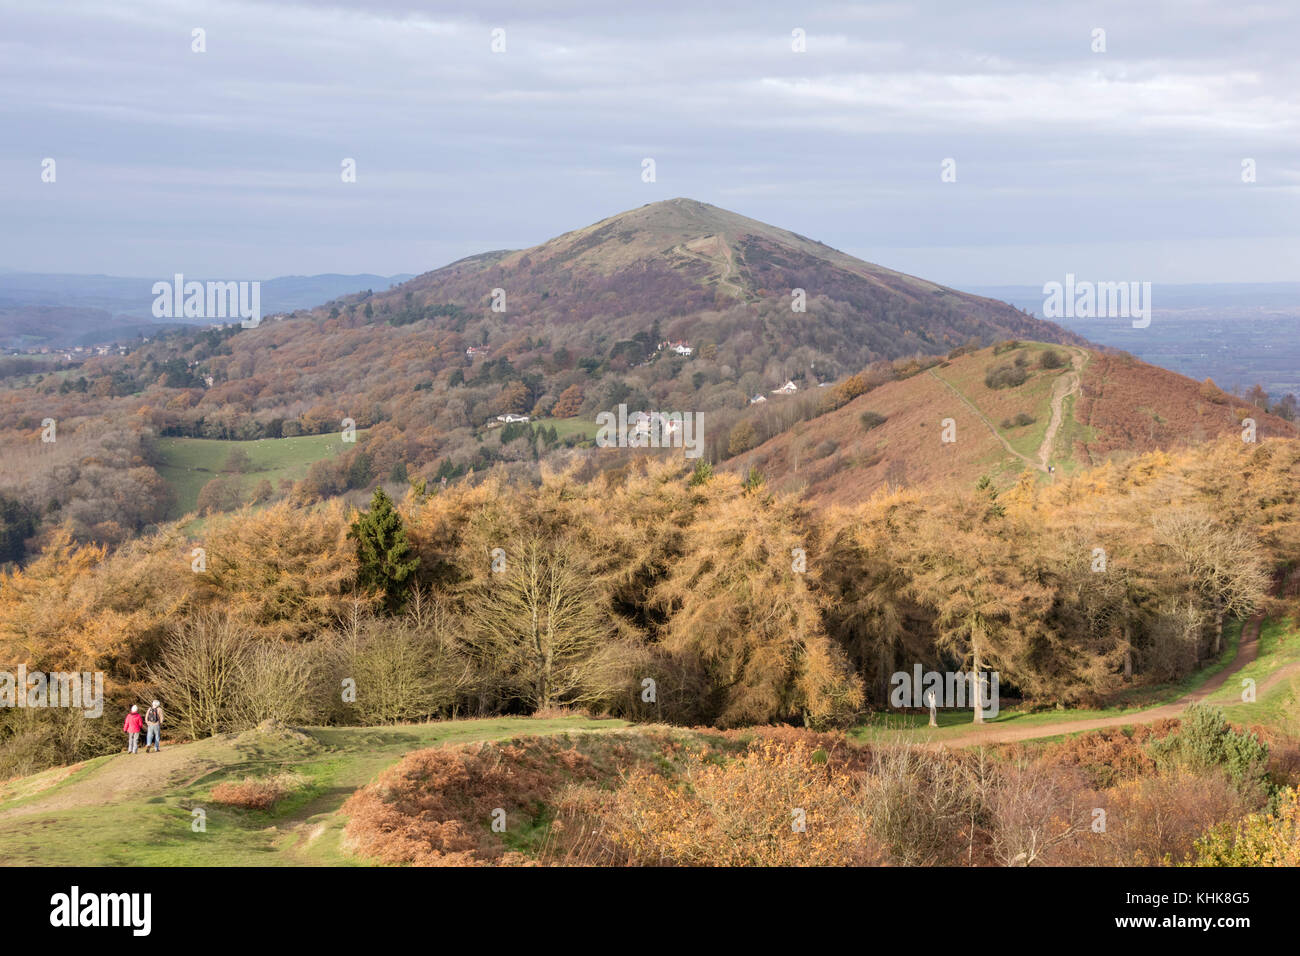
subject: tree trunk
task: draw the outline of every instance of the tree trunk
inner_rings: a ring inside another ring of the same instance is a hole
[[[1132,678],[1133,668],[1132,649],[1130,635],[1130,629],[1127,622],[1124,627],[1125,652],[1124,659],[1124,679],[1129,682]]]
[[[978,644],[973,646],[973,673],[972,684],[974,703],[974,713],[973,722],[980,725],[985,721],[982,709],[983,700],[980,659],[978,652]]]

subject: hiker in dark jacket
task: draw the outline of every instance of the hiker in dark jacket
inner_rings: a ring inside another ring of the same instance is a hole
[[[128,753],[138,753],[138,739],[144,723],[136,705],[132,705],[124,724],[124,731],[128,736]]]
[[[144,721],[147,729],[146,742],[146,754],[151,743],[157,753],[160,749],[160,733],[164,715],[159,700],[154,700],[145,715]]]

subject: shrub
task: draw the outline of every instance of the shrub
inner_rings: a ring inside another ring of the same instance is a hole
[[[887,417],[875,411],[867,410],[862,413],[859,419],[865,431],[870,431],[884,423],[887,419]]]
[[[1023,366],[1006,363],[1002,363],[991,367],[987,370],[985,378],[985,386],[991,389],[997,389],[1020,386],[1027,378],[1027,372]]]
[[[223,782],[212,788],[209,797],[213,802],[245,809],[266,810],[287,796],[303,788],[308,779],[298,773],[286,772],[267,777],[247,777],[237,782]]]
[[[435,748],[415,751],[349,798],[342,811],[349,819],[344,833],[347,848],[389,865],[443,866],[525,862],[521,855],[509,853],[500,836],[489,829],[495,809],[504,810],[507,829],[512,834],[537,821],[539,812],[566,783],[594,780],[598,775],[590,759],[568,738],[532,737],[496,744],[471,744],[456,748]]]
[[[846,866],[879,862],[878,853],[860,834],[869,822],[856,798],[856,788],[849,776],[836,773],[802,742],[787,743],[760,737],[743,756],[720,762],[715,755],[695,755],[677,780],[668,780],[653,770],[634,770],[612,798],[604,816],[607,834],[634,865],[737,866]]]
[[[1152,744],[1152,754],[1161,767],[1185,768],[1195,773],[1222,770],[1242,791],[1249,791],[1265,785],[1268,765],[1268,747],[1253,733],[1233,731],[1221,709],[1193,703],[1185,712],[1178,732]]]
[[[1065,359],[1060,352],[1053,349],[1046,349],[1040,354],[1038,363],[1040,368],[1045,369],[1055,369],[1062,368],[1065,364]]]
[[[1170,865],[1185,862],[1191,858],[1197,839],[1210,827],[1222,821],[1235,821],[1250,810],[1247,801],[1222,773],[1196,774],[1183,769],[1172,771],[1125,782],[1099,795],[1099,808],[1105,810],[1104,830],[1087,833],[1061,862],[1083,865],[1118,866]]]
[[[1276,812],[1254,814],[1235,824],[1219,823],[1196,844],[1196,866],[1300,866],[1300,790],[1288,789],[1281,794]]]
[[[876,760],[866,787],[864,801],[873,837],[884,847],[894,865],[955,865],[965,854],[969,842],[962,839],[972,806],[967,776],[960,765],[948,755],[905,746],[896,748],[882,748],[874,753]]]
[[[410,606],[401,619],[396,620],[358,615],[349,620],[335,650],[338,678],[355,680],[356,700],[345,705],[348,721],[366,724],[392,724],[449,714],[460,692],[469,685],[475,674],[460,646],[453,618],[441,607],[433,604],[418,591],[413,591]],[[339,688],[341,680],[331,682],[332,688]]]
[[[1034,423],[1036,418],[1026,413],[1022,412],[1011,418],[1003,419],[1000,424],[1000,428],[1009,429],[1019,427],[1024,427]]]

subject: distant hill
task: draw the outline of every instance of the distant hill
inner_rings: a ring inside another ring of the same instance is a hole
[[[175,322],[157,322],[152,313],[154,282],[171,280],[171,276],[136,278],[95,275],[0,272],[0,347],[23,347],[48,345],[73,346],[125,340],[179,325]],[[383,289],[411,278],[405,274],[392,276],[326,274],[313,276],[292,276],[261,280],[262,311],[265,315],[307,308],[341,295],[372,289]],[[207,280],[209,276],[186,276],[190,279]],[[207,319],[194,322],[206,326]]]
[[[468,343],[505,350],[516,365],[532,350],[525,340],[542,336],[550,350],[561,347],[627,368],[648,357],[631,343],[665,339],[715,345],[722,365],[772,378],[802,374],[815,367],[822,376],[850,372],[871,361],[916,353],[939,354],[973,339],[985,342],[1014,336],[1083,343],[1081,337],[994,300],[968,294],[867,263],[814,240],[702,202],[678,197],[630,210],[524,250],[483,253],[420,276],[367,302],[377,317],[398,325],[427,320],[432,328],[459,331]],[[493,289],[504,292],[504,311],[491,311]],[[803,291],[807,311],[793,311],[794,289]]]
[[[801,492],[827,504],[863,501],[885,485],[896,487],[953,483],[968,487],[985,474],[1005,488],[1027,469],[1049,481],[1048,468],[1061,475],[1120,458],[1242,433],[1242,417],[1255,418],[1258,437],[1297,437],[1296,426],[1220,391],[1125,355],[1026,342],[1012,348],[978,350],[882,385],[830,413],[800,423],[725,463],[729,471],[759,470],[772,489]],[[1015,367],[1022,358],[1023,383],[991,388],[987,381],[992,369]],[[942,442],[943,420],[953,419],[956,442]],[[1051,351],[1065,360],[1060,367],[1042,368],[1043,355]],[[786,400],[774,396],[765,406]]]

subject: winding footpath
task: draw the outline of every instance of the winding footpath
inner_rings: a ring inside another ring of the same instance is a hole
[[[926,741],[922,744],[932,748],[945,747],[954,748],[1005,743],[1133,725],[1154,723],[1166,719],[1179,717],[1188,705],[1204,700],[1227,683],[1233,676],[1257,658],[1258,640],[1263,619],[1262,615],[1249,620],[1244,627],[1238,651],[1232,662],[1200,687],[1171,703],[1119,716],[1048,723],[1022,727],[1006,726],[1001,727],[996,724],[972,725],[971,731],[937,740]],[[1277,669],[1257,684],[1256,693],[1260,697],[1279,683],[1300,673],[1300,661]]]

